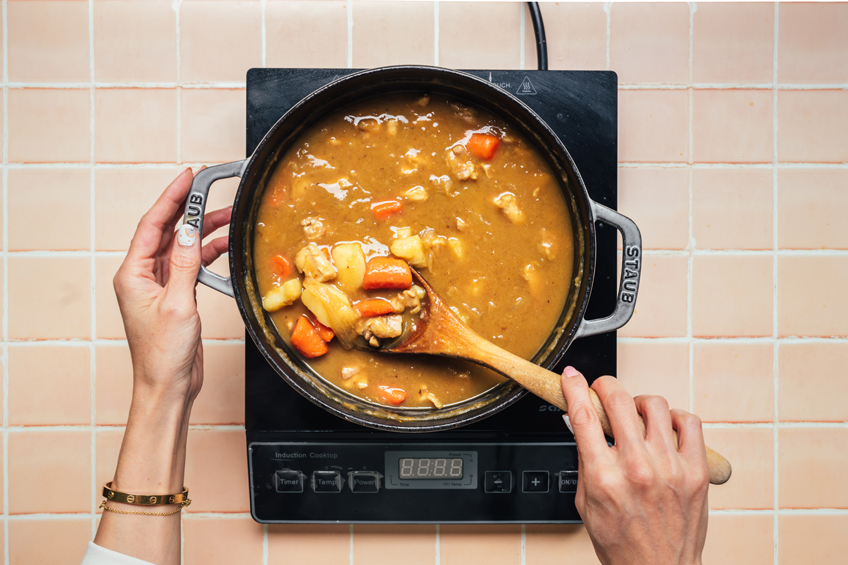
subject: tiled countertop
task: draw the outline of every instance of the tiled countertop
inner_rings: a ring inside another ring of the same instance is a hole
[[[638,222],[647,248],[637,314],[619,336],[620,378],[632,393],[657,393],[704,418],[708,443],[732,461],[735,475],[727,485],[710,489],[711,515],[705,562],[727,564],[841,564],[848,550],[848,383],[848,221],[848,4],[556,4],[543,4],[552,69],[613,69],[620,80],[620,209]],[[131,390],[129,356],[111,282],[138,219],[181,167],[229,161],[244,157],[244,72],[258,66],[370,67],[398,63],[426,63],[458,68],[536,68],[532,26],[522,3],[162,0],[3,1],[2,361],[3,547],[5,563],[78,563],[97,525],[98,487],[113,474]],[[198,292],[208,361],[206,381],[191,419],[187,479],[194,501],[183,522],[186,564],[346,563],[506,564],[597,563],[585,530],[576,526],[258,526],[249,516],[243,427],[243,325],[233,302],[202,287]],[[219,206],[231,201],[234,185],[212,191]]]

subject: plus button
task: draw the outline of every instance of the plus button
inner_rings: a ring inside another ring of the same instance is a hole
[[[537,488],[541,481],[538,478],[534,478],[531,482]]]

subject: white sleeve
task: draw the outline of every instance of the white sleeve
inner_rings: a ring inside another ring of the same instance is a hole
[[[82,561],[81,565],[154,565],[149,562],[145,561],[110,550],[97,545],[90,541]]]

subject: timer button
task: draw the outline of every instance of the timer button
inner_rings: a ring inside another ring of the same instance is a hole
[[[577,489],[578,475],[578,470],[563,470],[558,473],[559,479],[559,493],[575,493]]]
[[[351,491],[355,493],[377,493],[380,489],[382,476],[380,473],[368,471],[353,471],[348,473],[348,483]]]
[[[275,488],[278,493],[302,493],[304,489],[304,483],[305,475],[301,472],[297,470],[287,469],[283,469],[275,472],[274,478]]]
[[[523,471],[523,492],[532,493],[544,493],[549,491],[549,471]]]
[[[338,493],[342,491],[343,482],[341,475],[338,471],[314,471],[312,475],[311,483],[313,491],[317,493]]]
[[[486,471],[485,474],[484,491],[487,493],[510,493],[512,490],[512,471]]]

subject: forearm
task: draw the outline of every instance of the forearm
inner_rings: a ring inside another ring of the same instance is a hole
[[[191,404],[167,399],[148,391],[134,390],[132,404],[112,486],[114,490],[138,494],[172,494],[183,491],[188,423]],[[167,516],[156,516],[103,512],[95,543],[106,548],[157,564],[178,564],[180,560],[180,512]],[[108,506],[121,511],[170,512],[177,509],[177,505],[141,506],[109,502]]]

